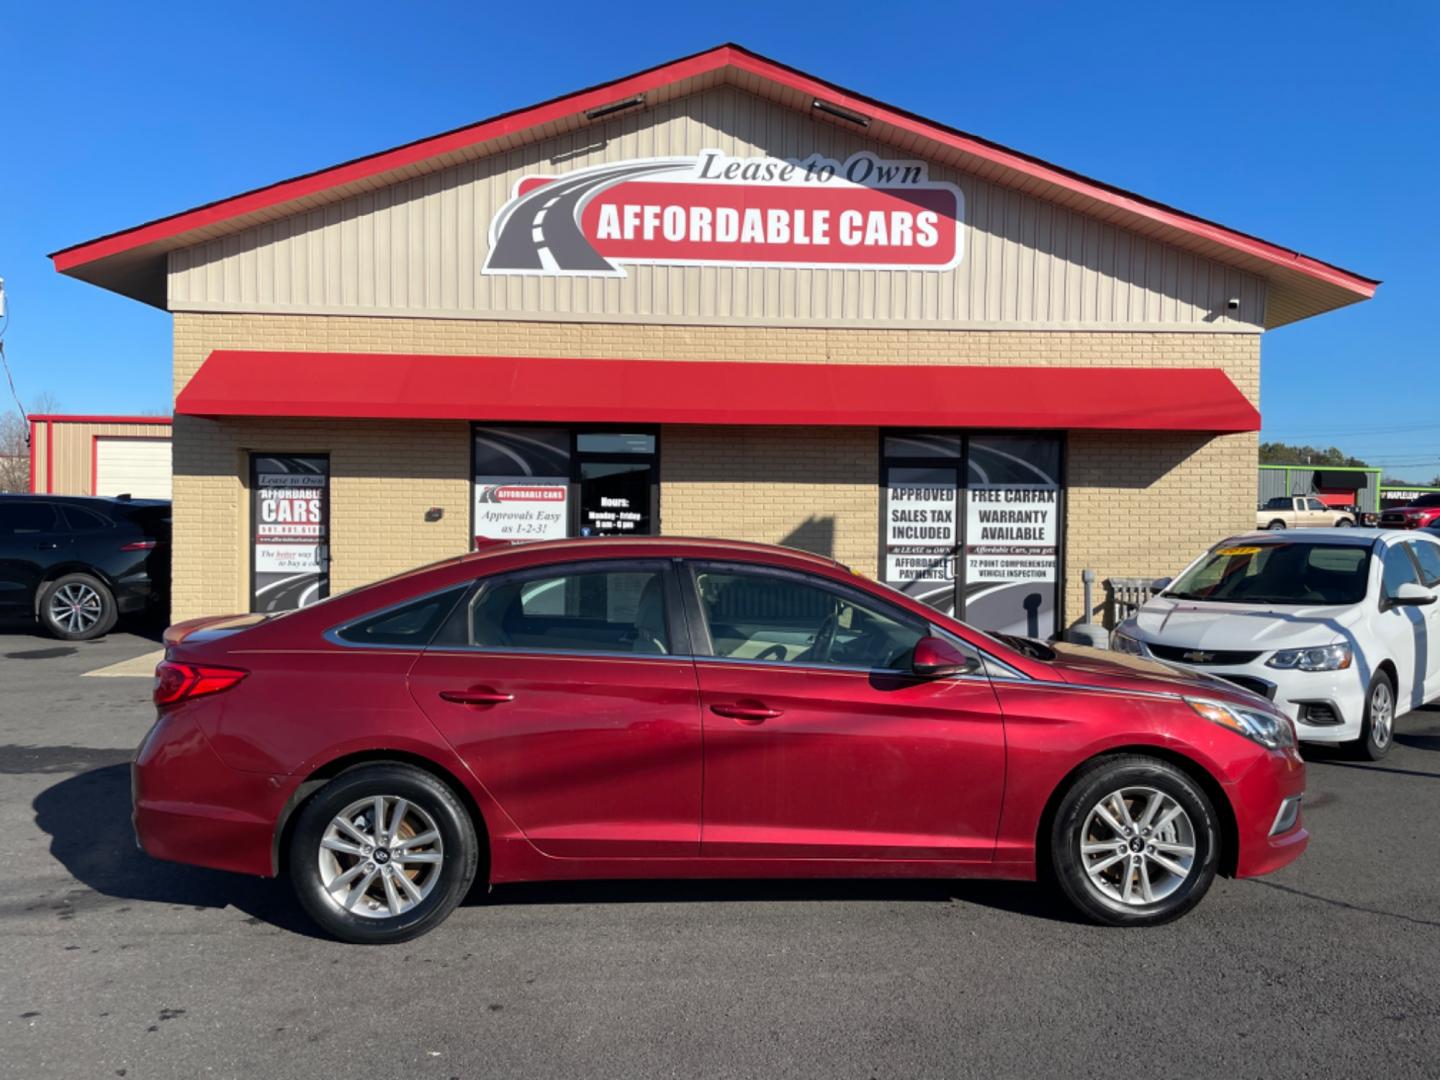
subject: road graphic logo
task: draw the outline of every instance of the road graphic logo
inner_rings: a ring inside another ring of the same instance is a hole
[[[624,264],[704,265],[938,271],[954,268],[962,258],[963,194],[954,184],[930,180],[924,162],[881,159],[865,151],[841,161],[817,156],[791,161],[763,157],[733,158],[715,149],[690,156],[630,160],[585,168],[559,176],[525,176],[517,182],[511,199],[495,214],[489,229],[489,253],[481,272],[488,275],[625,276]]]

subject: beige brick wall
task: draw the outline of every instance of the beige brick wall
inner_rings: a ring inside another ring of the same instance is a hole
[[[1259,396],[1259,336],[1233,333],[1148,332],[844,330],[176,313],[175,382],[177,393],[212,350],[222,348],[617,358],[920,364],[1010,364],[1046,366],[1213,367],[1223,369],[1252,402]],[[246,607],[249,588],[244,458],[248,450],[332,453],[332,588],[340,589],[466,548],[469,516],[467,425],[459,423],[215,421],[179,418],[175,429],[176,579],[175,618]],[[667,428],[661,433],[662,528],[670,534],[715,535],[787,543],[823,551],[867,573],[875,573],[878,490],[876,433],[871,429]],[[1213,538],[1252,523],[1256,436],[1076,433],[1070,436],[1066,623],[1076,620],[1081,606],[1080,571],[1088,566],[1104,577],[1170,574]],[[425,526],[422,512],[432,504],[446,509],[442,523]]]

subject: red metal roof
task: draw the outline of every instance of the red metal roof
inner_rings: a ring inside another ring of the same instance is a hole
[[[162,218],[57,251],[50,256],[57,270],[163,305],[163,288],[127,279],[158,272],[154,261],[166,251],[212,235],[217,227],[248,225],[257,213],[294,204],[296,210],[348,194],[356,183],[388,182],[388,178],[487,142],[579,116],[589,110],[682,81],[708,75],[727,81],[768,84],[862,114],[871,120],[870,134],[876,138],[919,139],[957,151],[973,161],[995,167],[1001,180],[1043,191],[1063,192],[1096,211],[1201,247],[1234,254],[1238,265],[1263,273],[1265,268],[1317,284],[1320,293],[1286,309],[1285,321],[1374,295],[1378,281],[1081,175],[992,142],[887,105],[791,68],[734,44],[726,44],[654,68],[480,122]]]
[[[1260,415],[1221,370],[1207,369],[1087,368],[622,360],[243,351],[215,351],[206,360],[177,398],[176,414],[210,417],[251,416],[723,425],[926,426],[1096,430],[1257,431]]]

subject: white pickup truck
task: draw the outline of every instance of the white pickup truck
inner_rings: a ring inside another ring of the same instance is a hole
[[[1329,508],[1317,497],[1294,496],[1272,498],[1256,511],[1256,528],[1268,529],[1339,527],[1354,527],[1356,523],[1355,515],[1351,512]]]

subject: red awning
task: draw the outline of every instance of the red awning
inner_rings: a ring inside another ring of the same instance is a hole
[[[176,414],[207,417],[246,416],[652,424],[961,427],[1228,432],[1258,431],[1260,415],[1223,372],[1215,369],[777,363],[218,351],[213,352],[177,398]]]

